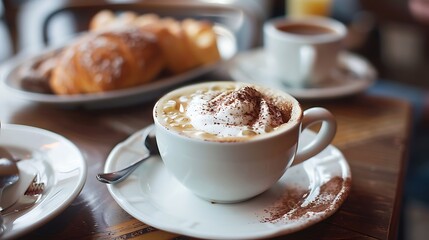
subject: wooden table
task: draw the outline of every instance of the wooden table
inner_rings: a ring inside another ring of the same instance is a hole
[[[406,160],[411,122],[411,107],[407,102],[364,94],[339,100],[303,102],[304,108],[315,106],[323,106],[332,111],[338,120],[339,128],[333,144],[342,151],[349,163],[352,174],[352,187],[349,197],[337,212],[326,220],[302,231],[278,239],[395,239],[397,234]],[[101,110],[63,109],[56,107],[36,104],[15,98],[4,91],[0,89],[0,120],[4,123],[22,124],[46,129],[62,135],[76,144],[86,158],[88,169],[86,183],[81,193],[66,210],[47,224],[24,237],[24,239],[85,239],[94,238],[108,239],[113,238],[130,239],[136,237],[147,239],[187,239],[187,238],[155,229],[135,219],[119,207],[109,193],[104,185],[96,180],[95,174],[102,171],[106,158],[113,147],[133,133],[151,123],[151,112],[154,102],[116,109]]]

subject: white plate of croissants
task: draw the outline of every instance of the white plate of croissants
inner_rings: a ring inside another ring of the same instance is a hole
[[[159,96],[168,88],[195,78],[212,70],[233,57],[237,51],[236,40],[234,34],[224,26],[206,21],[188,18],[180,20],[167,17],[161,17],[155,14],[147,14],[139,15],[130,11],[117,16],[109,10],[104,10],[97,13],[91,20],[88,31],[80,35],[64,46],[55,49],[51,49],[33,56],[17,57],[3,65],[2,82],[4,87],[23,98],[37,102],[67,106],[100,107],[111,107],[151,100]]]

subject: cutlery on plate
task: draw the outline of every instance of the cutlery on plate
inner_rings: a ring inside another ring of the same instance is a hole
[[[5,228],[3,216],[6,216],[10,214],[19,212],[29,208],[33,206],[42,196],[44,189],[44,183],[39,183],[37,180],[37,175],[36,175],[33,180],[31,184],[28,187],[24,194],[11,206],[7,208],[0,210],[0,237],[5,232],[6,228]]]
[[[148,153],[139,160],[131,165],[121,170],[109,173],[100,173],[96,175],[97,180],[104,183],[113,184],[118,183],[124,180],[128,176],[143,162],[151,156],[160,154],[157,145],[154,131],[154,127],[153,125],[145,129],[147,130],[143,133],[144,143],[145,147],[148,149]]]
[[[2,194],[4,189],[16,183],[19,179],[19,170],[15,161],[11,160],[7,158],[1,158],[0,161],[0,201],[2,198]],[[0,212],[2,209],[1,204],[0,206]]]
[[[27,209],[33,206],[43,195],[43,193],[45,189],[45,184],[42,182],[38,182],[37,178],[39,177],[36,175],[33,180],[31,184],[28,187],[23,195],[11,206],[7,208],[0,211],[1,215],[4,216],[14,213],[16,213]]]

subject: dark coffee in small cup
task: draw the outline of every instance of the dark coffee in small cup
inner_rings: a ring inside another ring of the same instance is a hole
[[[276,26],[277,29],[283,32],[291,34],[304,35],[310,36],[313,35],[332,34],[336,34],[335,30],[332,29],[327,27],[305,23],[289,23],[287,24],[283,24]]]
[[[264,24],[264,47],[267,66],[271,74],[289,86],[298,88],[309,87],[316,87],[328,83],[332,80],[331,76],[333,71],[337,67],[338,57],[342,49],[342,43],[347,33],[347,29],[343,23],[333,19],[313,16],[299,18],[287,17],[276,18],[268,21]]]

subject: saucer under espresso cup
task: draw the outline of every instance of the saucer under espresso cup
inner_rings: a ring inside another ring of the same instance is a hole
[[[157,141],[161,157],[168,171],[184,186],[194,194],[208,201],[222,203],[230,203],[243,201],[256,196],[272,187],[284,174],[294,161],[304,161],[316,155],[331,143],[336,133],[336,119],[327,109],[316,107],[304,111],[297,100],[290,95],[284,92],[255,85],[237,82],[207,82],[179,88],[161,97],[155,105],[153,112]],[[297,150],[302,130],[317,122],[322,122],[321,129],[310,143]],[[272,125],[277,121],[282,121],[277,126]]]
[[[263,29],[264,35],[264,46],[267,56],[267,63],[270,73],[280,79],[286,84],[293,87],[305,87],[317,85],[329,80],[333,69],[335,69],[338,56],[342,49],[342,42],[347,33],[346,27],[340,22],[330,18],[311,16],[303,17],[285,17],[273,19],[266,22]]]

